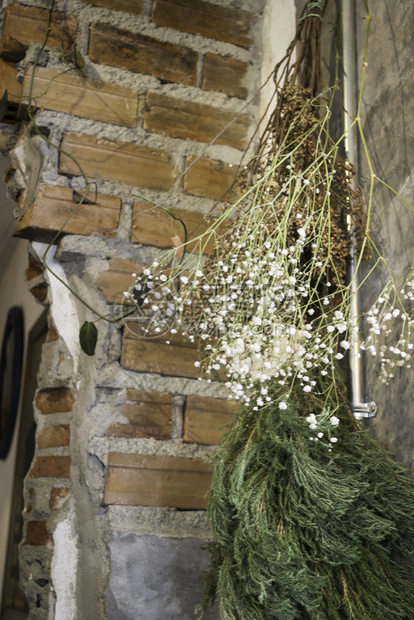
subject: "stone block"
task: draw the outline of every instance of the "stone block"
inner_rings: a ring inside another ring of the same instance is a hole
[[[56,487],[51,490],[50,501],[50,509],[60,509],[66,502],[71,494],[71,490],[67,488]]]
[[[40,185],[36,198],[28,210],[18,222],[15,229],[14,236],[42,242],[50,242],[72,213],[72,217],[66,223],[62,234],[77,234],[83,235],[100,234],[106,236],[113,236],[117,227],[121,208],[121,200],[116,197],[92,193],[88,194],[86,201],[75,211],[82,194],[74,196],[73,189],[52,186]],[[95,204],[89,204],[92,200]]]
[[[82,0],[86,3],[98,7],[107,8],[112,10],[116,10],[123,11],[133,14],[138,15],[142,13],[143,4],[143,0]]]
[[[196,510],[205,509],[207,505],[206,495],[209,489],[211,480],[211,473],[208,465],[202,461],[183,457],[171,457],[140,455],[135,454],[112,453],[108,454],[108,465],[105,488],[104,504],[171,507]]]
[[[228,429],[224,427],[230,424],[234,419],[233,414],[241,404],[237,401],[233,400],[225,400],[207,397],[197,396],[188,396],[186,399],[184,417],[184,428],[183,441],[188,442],[216,445],[220,443],[223,436]]]
[[[153,11],[153,22],[158,25],[222,41],[243,47],[249,47],[251,40],[249,34],[251,25],[254,19],[252,14],[242,10],[221,6],[200,0],[155,0]]]
[[[230,57],[225,57],[211,53],[206,53],[204,60],[203,75],[201,88],[204,90],[221,92],[227,95],[245,99],[247,95],[247,89],[243,84],[245,78],[248,65],[245,63]]]
[[[46,37],[48,26],[48,10],[32,7],[13,4],[5,8],[5,14],[2,38],[0,46],[0,52],[17,52],[25,49],[32,43],[36,43],[42,45]],[[76,39],[76,19],[72,16],[65,13],[58,12],[54,12],[51,28],[47,41],[46,48],[61,50],[63,46],[66,49],[72,49]]]
[[[78,161],[86,175],[92,178],[98,178],[166,191],[172,187],[174,180],[173,170],[171,166],[169,154],[165,151],[159,150],[137,145],[100,139],[90,135],[67,134],[62,142],[62,149]],[[60,171],[66,174],[79,175],[79,169],[71,159],[62,153],[60,160]]]
[[[48,532],[46,526],[46,521],[28,521],[26,527],[26,535],[23,542],[23,545],[40,546],[46,546],[50,540]]]
[[[41,67],[36,68],[34,79],[32,83],[32,67],[26,69],[23,85],[23,103],[29,95],[32,84],[33,105],[50,110],[66,113],[85,118],[132,127],[136,125],[138,110],[138,93],[132,89],[118,85],[83,78],[70,74],[64,74]]]
[[[70,388],[46,388],[38,391],[35,398],[35,403],[39,413],[47,415],[49,414],[70,412],[72,409],[74,401]]]
[[[210,553],[205,549],[206,543],[196,538],[163,538],[148,535],[140,536],[132,534],[114,534],[109,544],[111,557],[111,576],[106,595],[108,620],[161,620],[167,619],[194,620],[196,606],[201,602],[203,580],[209,568]],[[215,620],[219,617],[217,608],[206,613],[205,620]]]
[[[131,242],[163,248],[173,248],[173,240],[177,235],[184,242],[185,236],[183,226],[179,221],[175,220],[166,212],[159,208],[151,206],[144,202],[137,202],[134,204]],[[173,215],[183,221],[187,230],[187,240],[189,241],[204,233],[211,225],[204,220],[204,214],[195,212],[186,211],[174,208],[170,210]],[[187,244],[187,251],[200,250],[204,254],[208,254],[214,249],[214,237],[209,240],[204,240],[201,247],[196,242]],[[226,228],[222,225],[217,232],[223,232]]]
[[[129,424],[118,423],[111,426],[107,434],[119,437],[154,438],[160,440],[170,439],[172,431],[172,398],[171,394],[156,392],[144,392],[136,390],[127,390],[127,400],[122,409],[122,415],[129,419]]]
[[[70,440],[70,427],[66,424],[61,425],[57,425],[51,426],[40,433],[37,438],[37,444],[39,449],[43,449],[57,447],[69,446]]]
[[[139,328],[136,324],[127,322],[124,332],[120,364],[125,369],[140,372],[156,373],[162,375],[195,378],[200,377],[200,369],[194,366],[195,362],[199,361],[200,355],[195,345],[179,334],[161,336],[155,339],[147,339],[139,336]],[[166,340],[170,340],[171,344],[167,344]]]
[[[138,33],[134,33],[106,24],[95,23],[91,25],[90,34],[89,55],[91,60],[98,64],[102,64],[152,76],[168,82],[175,82],[196,86],[198,56],[196,52],[187,47],[157,40]]]
[[[114,258],[110,260],[110,265],[109,269],[100,273],[96,279],[96,283],[103,293],[108,302],[117,304],[128,303],[123,294],[132,286],[136,278],[133,274],[140,274],[146,265],[124,259]]]
[[[29,478],[70,478],[70,464],[71,460],[69,456],[43,456],[39,457],[35,457],[28,475]]]
[[[195,156],[190,156],[186,158],[186,167],[191,166],[186,173],[184,177],[184,191],[188,194],[196,196],[211,198],[218,200],[234,200],[240,195],[240,191],[236,191],[232,186],[236,177],[238,167],[229,165],[217,160],[212,160],[205,158],[200,158],[196,160]]]
[[[209,143],[223,130],[222,134],[216,139],[215,144],[225,144],[238,149],[245,149],[247,145],[247,136],[249,124],[249,117],[242,114],[236,118],[236,113],[220,109],[210,106],[186,100],[181,100],[152,93],[146,96],[147,110],[144,115],[144,128],[151,132],[157,133],[183,139]]]

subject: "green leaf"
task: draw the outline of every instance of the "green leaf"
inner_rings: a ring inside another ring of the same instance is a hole
[[[81,326],[79,334],[81,348],[87,355],[92,356],[94,355],[98,337],[98,332],[96,327],[94,323],[92,322],[85,321],[83,325]]]
[[[6,89],[0,100],[0,121],[3,119],[6,114],[8,105],[8,93],[7,89]]]

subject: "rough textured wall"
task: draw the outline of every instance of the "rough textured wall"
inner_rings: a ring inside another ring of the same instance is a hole
[[[65,282],[102,314],[122,315],[122,295],[146,262],[154,258],[178,231],[162,211],[150,211],[142,196],[171,209],[190,223],[190,232],[203,225],[202,219],[227,191],[257,118],[258,100],[242,110],[259,85],[261,14],[264,2],[251,0],[204,2],[200,0],[58,0],[51,33],[32,82],[31,68],[48,26],[43,1],[6,2],[0,52],[0,86],[10,94],[1,147],[12,152],[8,187],[17,202],[17,235],[31,240],[29,286],[36,298],[50,305],[50,333],[43,350],[35,404],[37,451],[25,485],[26,504],[24,538],[20,550],[22,583],[31,608],[31,618],[136,620],[165,618],[190,619],[200,598],[202,576],[208,564],[208,552],[201,550],[208,538],[204,512],[210,473],[204,462],[235,405],[217,385],[197,382],[197,350],[189,341],[138,340],[131,329],[98,322],[99,340],[94,359],[79,351],[78,334],[80,324],[95,317],[65,289]],[[40,260],[49,242],[72,211],[85,184],[76,161],[93,184],[89,199],[70,220],[60,241],[48,254],[48,263],[60,280],[42,269]],[[27,121],[27,99],[32,90],[41,137]],[[241,111],[238,117],[209,149],[206,145]],[[202,157],[183,175],[197,154]],[[76,60],[77,70],[66,71]]]
[[[414,201],[413,189],[414,173],[414,136],[412,122],[414,111],[414,86],[412,64],[414,49],[414,38],[412,28],[414,17],[414,4],[408,0],[380,0],[376,2],[369,2],[372,18],[366,78],[363,94],[362,118],[375,173],[398,192],[412,205]],[[412,468],[414,464],[414,439],[413,435],[414,413],[412,394],[414,385],[412,371],[406,368],[394,368],[394,378],[387,387],[378,380],[378,365],[375,358],[367,358],[366,363],[366,400],[375,400],[378,406],[378,417],[370,423],[370,427],[397,456]],[[376,184],[373,203],[372,234],[386,258],[397,273],[403,277],[412,262],[414,242],[414,222],[411,211],[383,186]],[[363,3],[357,3],[358,70],[361,70],[365,31],[364,10]],[[371,301],[379,291],[380,281],[377,275],[363,290],[362,303]],[[369,173],[365,159],[361,152],[360,170],[365,189]]]

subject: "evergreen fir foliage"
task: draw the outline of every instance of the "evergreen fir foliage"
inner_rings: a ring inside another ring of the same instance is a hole
[[[291,397],[285,410],[277,407],[283,397],[283,389],[275,379],[268,384],[273,401],[254,412],[246,404],[240,408],[234,425],[213,458],[214,471],[208,513],[213,538],[211,567],[207,578],[201,618],[212,601],[218,598],[222,620],[346,620],[408,620],[414,616],[414,584],[409,580],[408,569],[391,559],[392,555],[406,556],[412,553],[414,545],[414,483],[404,470],[363,426],[356,422],[343,399],[335,377],[318,377],[314,394],[305,394],[300,386]],[[334,411],[340,422],[335,428],[328,415]]]

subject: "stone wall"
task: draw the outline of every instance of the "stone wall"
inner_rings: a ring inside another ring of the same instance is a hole
[[[47,31],[47,13],[43,1],[5,2],[0,50],[0,92],[8,89],[7,125],[0,137],[1,150],[10,151],[11,167],[7,174],[9,193],[16,199],[17,235],[30,240],[27,279],[30,290],[39,301],[49,306],[49,336],[44,346],[34,406],[37,425],[37,449],[25,486],[24,539],[20,547],[22,583],[31,608],[31,618],[135,620],[193,619],[208,561],[205,510],[209,473],[205,461],[222,434],[222,428],[236,404],[218,384],[198,381],[197,350],[191,342],[166,337],[151,341],[135,338],[133,325],[97,323],[99,338],[95,358],[80,351],[78,339],[79,326],[94,315],[65,288],[65,283],[102,314],[123,315],[122,296],[144,264],[156,257],[178,232],[171,219],[159,209],[150,210],[143,197],[170,209],[189,224],[190,233],[201,230],[203,219],[226,194],[259,116],[259,98],[248,104],[259,86],[262,51],[262,12],[278,17],[277,30],[287,7],[291,20],[294,2],[252,0],[57,0],[53,27],[31,87],[31,67]],[[363,114],[376,172],[412,202],[412,142],[408,120],[411,113],[410,61],[413,43],[409,27],[413,10],[409,0],[401,0],[396,12],[386,0],[371,7],[374,16]],[[375,363],[367,365],[367,398],[376,400],[380,410],[372,429],[407,462],[412,463],[410,386],[399,372],[391,388],[380,388]],[[405,271],[414,233],[392,195],[381,189],[375,196],[374,234],[396,268]],[[49,242],[70,215],[85,185],[79,166],[92,183],[89,199],[69,221],[61,238],[48,253],[48,265],[59,278],[42,269],[41,258]],[[27,121],[27,97],[31,88],[36,98],[38,135]],[[326,66],[331,66],[336,50],[331,35],[325,39]],[[357,7],[358,48],[364,40],[363,8]],[[335,23],[337,3],[331,3],[330,25]],[[359,166],[364,180],[367,170],[362,157]],[[376,286],[363,293],[371,299]]]
[[[32,65],[47,32],[47,13],[42,0],[20,2],[5,2],[0,50],[0,87],[8,90],[7,126],[2,135],[2,150],[11,150],[7,189],[17,202],[16,235],[30,240],[28,286],[39,301],[49,306],[49,336],[44,346],[34,406],[37,428],[35,457],[25,483],[24,538],[20,548],[21,581],[30,606],[30,618],[89,619],[193,618],[208,560],[205,510],[210,474],[205,462],[236,405],[217,383],[198,382],[197,351],[191,342],[139,339],[121,321],[114,326],[98,321],[99,338],[95,358],[81,352],[77,335],[82,321],[97,318],[65,288],[65,283],[101,314],[123,315],[122,296],[144,264],[170,245],[177,232],[172,220],[159,209],[150,210],[143,197],[168,208],[189,223],[189,233],[205,225],[202,220],[226,194],[258,118],[259,97],[249,103],[260,83],[262,0],[203,0],[57,0],[49,38],[32,81]],[[50,241],[73,210],[85,184],[80,169],[92,183],[89,199],[66,224],[63,237],[49,251],[47,261],[55,275],[42,269],[41,259]],[[28,123],[27,96],[34,96],[38,132]]]

